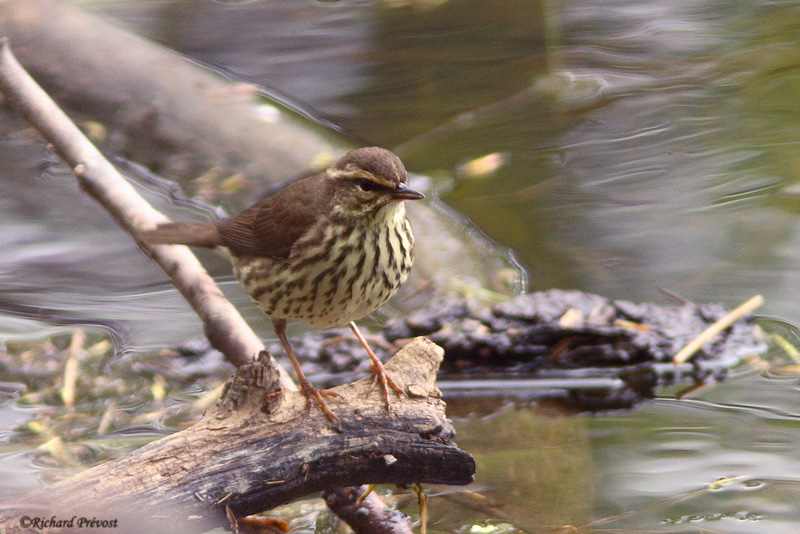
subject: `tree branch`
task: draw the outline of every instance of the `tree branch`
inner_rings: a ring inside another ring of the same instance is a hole
[[[51,144],[58,155],[74,170],[82,188],[97,201],[136,239],[140,246],[167,274],[184,297],[200,317],[209,340],[233,365],[240,366],[250,361],[265,347],[233,306],[225,297],[187,246],[146,246],[137,239],[139,231],[152,228],[169,219],[156,210],[125,180],[21,66],[11,52],[7,40],[0,41],[0,90],[16,111],[32,125]]]

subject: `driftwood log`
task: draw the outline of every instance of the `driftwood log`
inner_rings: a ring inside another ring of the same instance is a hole
[[[370,377],[330,390],[341,396],[327,401],[342,421],[343,432],[336,431],[319,409],[307,411],[305,398],[299,392],[280,390],[276,371],[260,359],[237,369],[218,405],[192,427],[149,444],[125,456],[80,473],[64,481],[28,494],[23,501],[5,505],[0,513],[0,532],[27,532],[20,523],[22,517],[63,518],[80,517],[117,522],[113,532],[198,532],[217,525],[228,525],[228,514],[239,517],[266,510],[323,489],[369,483],[430,483],[463,484],[471,482],[475,467],[473,458],[452,444],[453,429],[447,421],[435,378],[444,351],[425,338],[417,338],[386,363],[386,367],[408,396],[393,400],[391,414],[387,415],[383,394]]]
[[[306,167],[311,159],[325,153],[343,152],[348,148],[331,134],[315,131],[291,114],[275,109],[276,118],[264,120],[263,102],[256,90],[245,91],[207,69],[200,68],[176,53],[61,1],[55,0],[5,0],[0,3],[0,36],[8,38],[20,60],[61,106],[105,125],[109,132],[109,149],[128,158],[153,166],[163,175],[197,177],[215,168],[225,176],[240,172],[263,179],[276,181]]]

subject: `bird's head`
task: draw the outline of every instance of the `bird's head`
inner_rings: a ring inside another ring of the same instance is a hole
[[[408,175],[401,160],[390,151],[377,147],[368,147],[350,151],[327,171],[327,176],[333,183],[333,205],[342,215],[354,217],[372,216],[382,212],[402,211],[402,201],[421,199],[424,195],[408,187]]]

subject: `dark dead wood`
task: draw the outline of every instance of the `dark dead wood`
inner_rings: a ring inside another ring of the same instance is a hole
[[[413,534],[402,513],[389,507],[372,492],[360,503],[358,502],[370,486],[342,487],[325,490],[322,495],[330,509],[353,529],[355,534]]]
[[[49,487],[32,492],[21,502],[6,505],[0,513],[0,532],[19,532],[20,515],[38,516],[38,510],[49,510],[59,516],[101,516],[120,520],[116,532],[197,532],[211,526],[227,524],[226,508],[238,517],[260,512],[327,488],[375,483],[409,484],[418,483],[466,484],[473,480],[475,461],[452,442],[454,432],[444,413],[445,406],[434,381],[443,350],[423,337],[413,341],[386,363],[387,370],[409,395],[393,401],[393,413],[387,414],[382,394],[369,377],[331,390],[341,396],[327,401],[342,421],[343,432],[337,432],[319,410],[306,411],[306,400],[299,392],[281,391],[274,368],[265,366],[262,360],[240,366],[217,407],[191,428],[153,442],[119,459],[102,464]]]

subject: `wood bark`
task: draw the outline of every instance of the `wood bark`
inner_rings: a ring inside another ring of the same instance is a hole
[[[385,399],[370,377],[329,390],[339,395],[327,401],[342,421],[343,432],[338,432],[316,406],[308,410],[305,398],[298,392],[280,390],[278,375],[261,360],[239,367],[217,407],[190,428],[151,443],[123,457],[91,468],[59,483],[30,493],[20,502],[5,505],[0,513],[0,532],[26,532],[19,523],[22,516],[68,518],[75,516],[118,521],[114,532],[197,532],[212,526],[227,524],[229,512],[237,518],[269,509],[326,488],[375,483],[411,484],[416,483],[466,484],[473,480],[475,461],[452,442],[454,431],[445,416],[444,405],[434,379],[444,351],[425,338],[416,338],[386,363],[386,368],[408,395],[392,401],[393,411],[387,415]]]
[[[364,485],[357,487],[340,487],[325,490],[322,495],[330,509],[353,529],[358,534],[412,534],[412,531],[403,513],[388,507],[375,493],[371,493],[364,498],[365,492],[369,491],[369,486]]]

